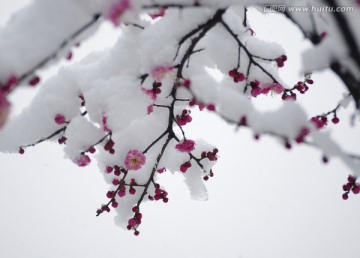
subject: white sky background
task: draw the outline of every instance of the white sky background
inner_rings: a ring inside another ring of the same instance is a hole
[[[351,195],[348,201],[341,200],[342,185],[346,180],[349,170],[337,160],[332,160],[325,167],[321,162],[321,153],[308,147],[297,147],[289,152],[270,137],[264,137],[258,142],[254,141],[250,132],[245,129],[235,133],[233,128],[209,114],[204,113],[196,117],[187,130],[191,138],[202,137],[219,148],[221,156],[215,168],[215,177],[207,183],[210,200],[206,202],[192,201],[180,175],[164,175],[164,184],[170,195],[169,204],[147,202],[143,210],[144,217],[139,238],[115,226],[113,222],[113,211],[95,218],[95,212],[99,205],[107,200],[105,195],[108,188],[95,164],[81,169],[65,158],[60,146],[48,142],[26,150],[25,156],[0,154],[0,258],[56,258],[60,257],[113,258],[117,257],[198,258],[262,258],[266,257],[287,258],[321,257],[332,258],[345,257],[360,258],[359,234],[360,230],[360,196]],[[300,65],[299,53],[308,45],[298,43],[303,37],[292,25],[278,26],[281,19],[269,15],[265,20],[258,15],[251,22],[258,36],[282,42],[289,58],[283,70],[284,79],[291,85],[299,80],[297,71]],[[331,109],[336,105],[344,90],[343,85],[330,73],[314,74],[315,84],[306,95],[300,97],[310,115],[314,115]],[[360,138],[355,136],[359,129],[348,127],[350,110],[339,113],[341,123],[330,129],[349,151],[359,152]],[[13,96],[15,114],[30,101],[35,91],[19,89]],[[95,42],[79,49],[84,52],[102,48],[101,42],[113,42],[114,37],[111,33],[111,26],[107,26]],[[26,1],[0,0],[0,24],[5,21],[10,13]],[[257,102],[264,110],[273,108],[280,99],[262,96]],[[83,54],[75,52],[78,57]]]

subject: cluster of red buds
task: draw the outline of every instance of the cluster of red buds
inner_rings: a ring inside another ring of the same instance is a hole
[[[203,179],[204,181],[208,181],[210,177],[213,177],[214,175],[213,171],[211,169],[209,173],[209,174],[204,176]]]
[[[168,192],[162,189],[161,189],[159,184],[155,184],[155,194],[154,196],[148,195],[148,199],[151,201],[156,200],[154,201],[163,200],[164,203],[167,203],[169,200],[167,196],[168,196]]]
[[[206,159],[206,158],[210,160],[211,161],[215,161],[217,160],[217,156],[218,150],[219,149],[215,148],[211,151],[207,151],[209,152],[203,151],[201,154],[201,159]]]
[[[234,82],[237,83],[245,80],[246,77],[245,76],[243,73],[238,72],[236,68],[233,69],[228,72],[228,73],[231,78],[233,78]]]
[[[299,93],[304,94],[309,90],[309,85],[311,85],[315,82],[310,78],[310,75],[307,75],[304,81],[298,81],[293,87],[293,88],[285,90],[283,93],[282,98],[284,100],[291,100],[295,101],[297,98],[297,96],[295,92],[293,91],[298,91]]]
[[[350,191],[354,194],[359,194],[360,192],[360,185],[357,183],[356,182],[357,178],[351,175],[348,176],[348,181],[347,183],[343,185],[343,189],[345,192],[342,196],[343,199],[346,200],[348,199]]]
[[[186,109],[184,109],[180,115],[176,115],[176,122],[181,126],[185,126],[186,124],[191,122],[192,121],[192,117],[190,115],[191,111]]]
[[[113,148],[114,144],[115,144],[113,140],[111,139],[110,138],[104,146],[104,150],[109,152],[110,154],[114,154],[115,152],[115,150]]]
[[[134,214],[133,218],[129,219],[128,222],[127,229],[130,230],[134,229],[134,235],[138,236],[140,232],[137,229],[137,228],[141,223],[142,217],[142,213],[140,213],[139,208],[136,206],[132,208],[132,210],[134,213]]]

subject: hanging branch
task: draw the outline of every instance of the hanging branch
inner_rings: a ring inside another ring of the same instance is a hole
[[[221,21],[221,18],[225,11],[224,9],[220,9],[215,13],[213,17],[203,24],[202,28],[196,38],[192,39],[190,46],[186,50],[184,55],[177,66],[176,64],[177,73],[170,96],[172,100],[169,106],[155,104],[152,106],[167,108],[169,112],[167,129],[158,137],[146,147],[142,154],[146,153],[157,143],[166,136],[168,136],[159,153],[149,176],[145,184],[126,183],[125,179],[128,173],[125,169],[120,168],[116,171],[123,171],[124,175],[121,179],[114,182],[118,185],[115,191],[108,192],[107,196],[112,198],[97,211],[97,216],[98,216],[105,211],[110,211],[110,205],[117,206],[116,197],[123,190],[125,185],[130,185],[130,187],[143,187],[143,190],[138,200],[136,205],[133,209],[134,217],[130,219],[128,229],[130,230],[134,230],[135,235],[139,234],[137,229],[142,220],[139,218],[140,206],[145,197],[148,193],[148,189],[151,183],[153,183],[157,191],[163,195],[163,201],[167,202],[166,192],[160,189],[160,186],[155,182],[154,178],[155,174],[158,169],[158,166],[171,140],[174,139],[179,142],[180,141],[173,130],[174,122],[178,125],[182,133],[183,138],[186,139],[185,134],[182,128],[178,123],[175,118],[174,108],[177,101],[183,102],[184,101],[190,101],[176,98],[179,80],[183,79],[183,75],[182,73],[185,65],[188,61],[193,53],[198,43],[206,34],[210,30],[218,23]],[[201,169],[206,173],[201,163],[201,159],[195,157],[190,151],[189,155],[191,159],[195,160]],[[144,80],[148,75],[140,77]],[[134,224],[134,219],[138,223]]]
[[[237,43],[239,47],[240,48],[244,49],[244,50],[247,55],[249,59],[249,67],[252,65],[254,65],[256,66],[263,72],[272,79],[274,83],[276,83],[278,82],[270,72],[269,72],[261,65],[255,60],[253,55],[239,39],[237,35],[233,32],[226,22],[222,20],[221,23],[224,27],[234,39]],[[250,68],[248,68],[248,74],[250,69]],[[254,56],[258,58],[260,57],[256,56]],[[271,61],[273,61],[272,59]]]
[[[57,49],[46,57],[33,67],[31,68],[26,72],[18,77],[16,84],[17,85],[18,85],[25,82],[24,81],[29,79],[35,72],[43,67],[47,64],[52,60],[57,58],[58,54],[59,53],[68,46],[69,43],[75,39],[81,34],[90,28],[95,24],[97,23],[101,16],[101,15],[97,13],[93,17],[90,21],[77,30],[61,43]],[[16,87],[12,87],[9,91],[9,94],[14,88]]]
[[[342,12],[332,12],[328,15],[332,15],[338,26],[339,34],[342,34],[342,38],[343,38],[349,52],[349,56],[356,65],[358,70],[360,70],[360,52],[350,28],[348,23]],[[330,68],[334,73],[338,75],[348,89],[354,100],[356,109],[360,109],[360,81],[345,67],[339,61],[335,60],[331,63]],[[307,38],[315,45],[319,44],[319,37],[315,37],[308,34],[302,26],[292,17],[290,13],[284,11],[284,15],[298,27],[306,38]],[[329,0],[328,3],[331,7],[335,9],[338,7],[334,0]]]

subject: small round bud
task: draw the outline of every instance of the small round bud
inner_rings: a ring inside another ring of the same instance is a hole
[[[136,213],[139,211],[139,210],[138,206],[134,206],[132,209],[133,212]]]
[[[359,185],[355,185],[351,190],[354,194],[359,194],[360,192],[360,186]]]
[[[329,160],[327,156],[323,156],[322,159],[323,163],[326,164],[330,161]]]
[[[65,116],[61,114],[57,114],[54,119],[55,122],[59,125],[60,125],[64,124],[66,120],[65,121]]]
[[[36,86],[40,81],[40,77],[36,76],[34,76],[31,80],[30,78],[29,84],[32,86]]]
[[[117,208],[118,207],[118,203],[115,201],[114,200],[111,204],[113,208]]]
[[[338,117],[334,117],[333,119],[332,117],[332,122],[335,124],[339,123],[339,121],[340,121]]]

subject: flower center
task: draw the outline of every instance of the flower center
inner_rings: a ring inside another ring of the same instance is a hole
[[[135,157],[131,158],[130,162],[134,165],[138,164],[139,162],[139,161],[138,157]]]

